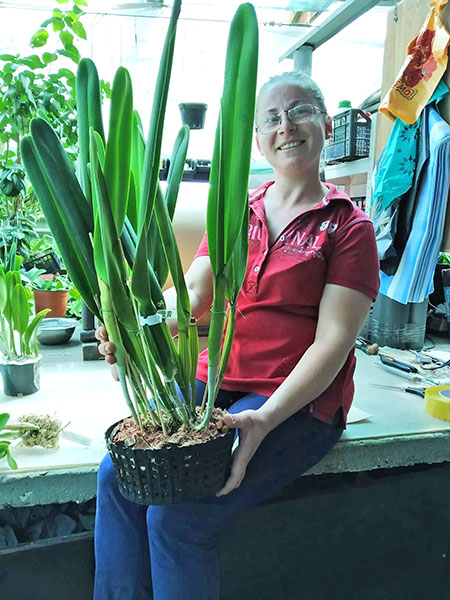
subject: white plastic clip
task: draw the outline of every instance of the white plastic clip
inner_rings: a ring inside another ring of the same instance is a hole
[[[150,326],[162,323],[163,321],[167,319],[176,317],[176,310],[174,309],[169,310],[165,309],[162,309],[157,311],[154,315],[149,315],[146,317],[140,317],[140,325],[148,325]]]

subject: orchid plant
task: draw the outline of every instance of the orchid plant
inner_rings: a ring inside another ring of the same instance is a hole
[[[219,387],[225,371],[233,338],[237,298],[246,270],[248,234],[248,182],[255,100],[258,45],[257,21],[253,6],[247,3],[239,7],[231,24],[228,43],[224,85],[213,153],[207,211],[207,233],[214,285],[214,291],[208,344],[209,356],[207,400],[200,410],[194,406],[195,375],[198,358],[198,336],[196,322],[193,317],[172,223],[179,186],[185,165],[189,134],[187,125],[180,128],[171,158],[166,191],[162,192],[159,183],[162,136],[181,0],[175,0],[160,64],[148,135],[145,141],[139,116],[134,110],[131,79],[127,70],[119,66],[113,82],[108,137],[104,132],[97,70],[91,59],[80,60],[77,74],[77,109],[80,161],[78,179],[57,136],[48,123],[40,118],[32,121],[30,134],[21,143],[23,161],[71,279],[88,307],[105,325],[116,348],[117,366],[124,396],[134,419],[141,428],[146,424],[161,428],[166,436],[183,425],[200,430],[209,422]],[[177,294],[177,306],[167,309],[162,290],[170,272]],[[175,342],[165,319],[175,316],[178,324],[178,336]]]

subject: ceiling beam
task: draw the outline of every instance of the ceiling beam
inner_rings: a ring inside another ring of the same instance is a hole
[[[337,33],[369,10],[379,3],[380,0],[346,0],[341,6],[332,12],[332,14],[319,25],[306,33],[290,48],[279,58],[279,62],[287,58],[293,58],[295,53],[300,47],[305,45],[310,46],[315,49],[330,39]]]

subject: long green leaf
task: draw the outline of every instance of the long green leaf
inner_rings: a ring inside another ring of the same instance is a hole
[[[10,414],[8,413],[1,413],[0,416],[0,431],[4,428],[8,421],[10,417]]]
[[[95,65],[91,59],[84,58],[78,63],[76,82],[77,118],[78,126],[79,156],[81,186],[85,195],[89,202],[91,201],[91,188],[88,167],[89,161],[89,131],[91,127],[105,140],[102,117],[100,87],[98,73]]]
[[[6,284],[5,273],[3,268],[0,264],[0,314],[2,314],[6,305],[7,299],[7,289]]]
[[[143,169],[144,177],[142,184],[139,219],[138,236],[142,229],[148,227],[151,220],[159,177],[162,136],[171,70],[172,66],[176,32],[176,28],[181,6],[181,0],[174,0],[171,16],[161,59],[154,96]]]
[[[167,178],[167,186],[165,194],[165,201],[170,219],[173,220],[180,184],[183,176],[186,160],[187,151],[189,142],[189,128],[187,125],[183,125],[178,132],[174,145],[170,162],[169,170]]]
[[[12,297],[12,307],[14,327],[21,337],[27,328],[29,316],[29,308],[27,296],[25,289],[22,285],[16,285],[13,290]]]
[[[258,34],[255,10],[251,4],[243,4],[238,9],[231,24],[228,42],[224,85],[211,169],[207,211],[207,228],[209,253],[213,272],[214,292],[208,344],[208,399],[205,412],[198,428],[204,427],[210,418],[215,400],[225,319],[225,301],[227,292],[231,289],[236,296],[242,283],[244,256],[232,257],[248,212],[248,185],[255,101],[258,46]],[[227,347],[220,369],[220,378],[225,370],[229,352]],[[232,323],[227,337],[232,340],[234,323]],[[240,239],[240,251],[246,250]],[[228,280],[230,269],[233,281]]]
[[[28,325],[24,333],[24,337],[25,353],[29,355],[33,354],[37,354],[33,345],[34,339],[38,329],[39,325],[44,317],[49,313],[51,309],[43,309],[33,317],[32,321]]]
[[[207,219],[208,241],[209,250],[214,270],[218,273],[228,261],[234,248],[247,206],[248,183],[254,114],[257,67],[258,37],[256,16],[252,4],[243,4],[239,8],[232,22],[228,42],[224,85],[221,106],[221,122],[218,126],[211,169],[211,189],[208,200]],[[223,247],[217,247],[217,233],[223,224],[224,233]],[[224,180],[223,189],[219,180],[219,174]]]
[[[16,470],[18,467],[17,463],[13,457],[8,448],[7,455],[7,461],[9,466],[12,470]]]
[[[247,207],[248,181],[250,169],[250,161],[253,132],[257,71],[258,37],[257,21],[254,7],[250,4],[243,4],[239,8],[231,25],[227,54],[223,95],[223,165],[225,177],[225,192],[228,201],[225,202],[225,258],[227,262],[233,251]]]
[[[127,328],[136,330],[136,320],[130,300],[129,293],[126,283],[128,276],[126,263],[118,236],[113,214],[109,199],[106,182],[97,157],[97,136],[91,129],[91,174],[95,196],[98,200],[98,226],[100,231],[102,243],[102,251],[106,266],[107,278],[106,282],[111,292],[113,306],[118,320]]]
[[[141,119],[136,109],[133,114],[132,142],[131,155],[131,173],[134,186],[134,195],[131,197],[131,189],[128,204],[127,215],[135,231],[138,231],[138,225],[139,205],[141,194],[141,186],[145,152],[145,144]]]
[[[133,112],[133,101],[131,79],[128,71],[124,67],[119,67],[114,78],[111,100],[109,128],[104,167],[104,174],[111,208],[118,236],[121,235],[126,213],[130,182],[130,171],[132,136]]]
[[[167,187],[164,196],[164,202],[171,222],[173,219],[180,185],[183,175],[189,139],[189,127],[183,126],[180,130],[177,136],[172,153],[167,181]],[[151,263],[152,263],[159,282],[162,288],[166,283],[169,271],[169,266],[164,248],[164,242],[161,237],[160,231],[157,222],[156,216],[154,213],[147,237],[148,256]],[[160,186],[158,186],[156,203],[161,203],[162,193]]]
[[[68,159],[58,139],[48,124],[41,119],[34,119],[31,125],[31,136],[25,137],[21,143],[23,161],[29,177],[70,276],[91,312],[100,318],[97,303],[99,292],[93,261],[92,245],[90,237],[93,230],[92,213],[90,206],[82,192]]]
[[[98,196],[101,190],[91,174],[91,194],[94,222],[93,247],[93,254],[95,269],[98,278],[104,281],[108,281],[108,277],[105,254],[103,250],[103,245],[100,222],[99,211],[100,200]],[[94,168],[93,165],[97,165],[100,170],[105,152],[104,143],[100,135],[91,128],[90,133],[96,139],[96,147],[95,145],[96,155],[92,159],[90,167],[90,171]],[[108,192],[105,185],[102,191],[107,196]],[[109,199],[105,201],[109,202]]]

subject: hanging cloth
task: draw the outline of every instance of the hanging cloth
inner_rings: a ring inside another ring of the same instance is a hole
[[[389,276],[382,272],[380,279],[380,292],[403,304],[410,302],[419,303],[426,299],[433,290],[433,276],[442,241],[448,199],[450,188],[450,126],[439,114],[432,104],[425,108],[422,118],[427,120],[426,129],[429,140],[429,159],[425,162],[420,179],[417,184],[417,200],[411,230],[395,275]]]
[[[417,133],[417,151],[416,166],[413,178],[412,184],[408,191],[400,197],[393,207],[394,210],[395,224],[392,228],[392,244],[388,252],[384,258],[380,260],[380,269],[388,275],[395,275],[412,228],[413,219],[419,198],[418,193],[423,170],[429,159],[430,153],[430,139],[428,127],[428,119],[424,118],[419,118],[420,123]]]
[[[425,142],[420,142],[420,134],[421,116],[416,123],[407,126],[401,119],[396,119],[387,143],[379,158],[375,171],[374,182],[374,189],[369,208],[369,213],[374,225],[380,262],[395,260],[398,265],[399,253],[395,243],[399,214],[399,207],[408,192],[413,186],[418,160],[418,150]],[[432,96],[429,103],[437,103],[448,94],[449,90],[445,83],[441,80]]]

